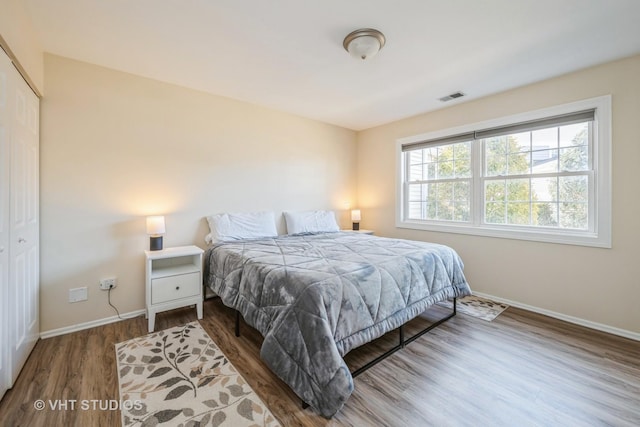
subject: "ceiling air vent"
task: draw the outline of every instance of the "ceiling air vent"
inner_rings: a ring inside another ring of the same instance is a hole
[[[461,92],[456,92],[438,99],[442,102],[445,102],[458,98],[465,96],[465,94]]]

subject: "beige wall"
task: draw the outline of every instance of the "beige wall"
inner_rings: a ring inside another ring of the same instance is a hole
[[[374,229],[378,235],[440,242],[454,247],[464,258],[467,276],[475,291],[636,334],[640,333],[640,260],[636,242],[640,240],[640,203],[637,199],[637,166],[640,161],[640,142],[636,131],[640,113],[640,56],[618,61],[361,132],[355,132],[282,113],[50,55],[45,55],[45,82],[47,90],[42,103],[41,151],[41,314],[42,332],[113,316],[105,294],[97,286],[99,278],[117,275],[119,283],[111,298],[122,313],[144,308],[143,251],[149,243],[144,231],[144,215],[165,213],[167,220],[166,246],[196,243],[203,248],[207,227],[203,217],[214,212],[330,208],[339,210],[343,227],[350,223],[343,203],[357,201],[363,212],[362,228]],[[613,249],[603,249],[401,229],[395,228],[395,141],[399,138],[608,94],[613,96]],[[67,303],[68,289],[82,286],[89,287],[89,301],[72,304]]]
[[[358,203],[362,210],[362,227],[375,230],[380,235],[438,242],[452,246],[460,253],[465,263],[465,271],[473,290],[541,309],[638,334],[640,330],[640,200],[638,193],[640,153],[639,123],[640,119],[640,55],[603,65],[445,109],[360,132],[358,136]],[[612,94],[613,164],[612,249],[603,249],[401,229],[395,227],[395,184],[396,180],[395,141],[400,138],[477,122],[607,94]]]
[[[41,326],[42,332],[113,316],[114,312],[107,304],[107,293],[98,289],[99,278],[117,276],[119,285],[112,293],[112,301],[122,313],[144,308],[144,250],[148,248],[144,216],[151,214],[166,214],[165,246],[193,244],[205,247],[204,237],[208,230],[204,217],[213,213],[228,211],[336,209],[343,227],[349,224],[344,202],[355,202],[356,135],[352,131],[221,97],[214,96],[51,55],[45,55],[46,94],[42,101],[41,150]],[[68,304],[68,288],[88,286],[89,301]]]
[[[0,34],[20,63],[36,87],[38,91],[42,92],[44,84],[43,57],[43,52],[28,13],[25,0],[0,0]]]

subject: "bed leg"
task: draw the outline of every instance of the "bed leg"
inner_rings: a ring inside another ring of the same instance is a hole
[[[456,315],[457,313],[457,299],[455,296],[453,299],[453,314]]]
[[[309,404],[304,401],[302,401],[302,409],[305,410],[310,406]]]
[[[404,331],[403,326],[402,324],[399,328],[399,346],[403,348],[404,348],[405,345],[404,340]]]
[[[235,323],[235,336],[238,337],[240,336],[240,315],[239,311],[236,310]]]

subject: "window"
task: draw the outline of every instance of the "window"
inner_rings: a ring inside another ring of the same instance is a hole
[[[399,172],[397,225],[401,227],[593,246],[610,247],[610,96],[575,103],[444,131],[402,139],[397,143]]]

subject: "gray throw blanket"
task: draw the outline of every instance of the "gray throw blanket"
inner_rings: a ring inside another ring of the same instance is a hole
[[[307,403],[324,417],[331,417],[340,409],[353,391],[353,379],[342,357],[352,349],[375,339],[414,318],[434,303],[471,293],[463,273],[463,264],[454,249],[438,244],[377,237],[349,232],[340,232],[309,235],[289,236],[215,244],[206,251],[205,282],[222,300],[224,304],[239,311],[248,324],[256,328],[265,337],[261,350],[261,356],[265,363]]]

